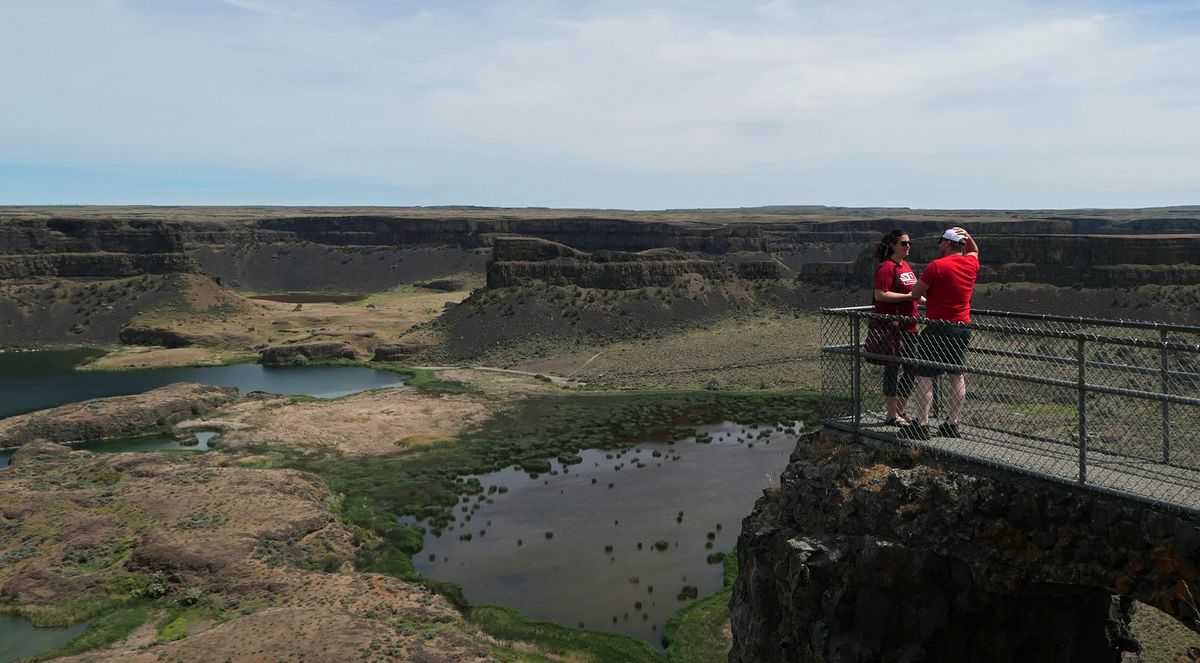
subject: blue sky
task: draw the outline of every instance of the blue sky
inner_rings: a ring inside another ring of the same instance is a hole
[[[651,209],[797,204],[955,208],[1118,207],[1200,203],[1200,2],[1078,2],[920,1],[598,2],[540,0],[440,3],[397,0],[3,0],[0,8],[0,204],[187,204],[424,205],[457,204]]]

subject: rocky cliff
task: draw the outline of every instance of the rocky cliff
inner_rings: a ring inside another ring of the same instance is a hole
[[[797,207],[657,211],[464,208],[134,208],[0,208],[0,280],[61,276],[82,277],[197,270],[239,287],[264,290],[375,290],[458,272],[481,272],[496,238],[516,235],[546,240],[591,253],[602,251],[631,253],[668,248],[699,258],[745,254],[768,255],[787,269],[818,281],[858,278],[856,261],[864,261],[872,241],[893,228],[905,228],[916,238],[933,238],[948,225],[967,225],[981,240],[992,277],[1072,286],[1089,275],[1089,266],[1104,267],[1098,279],[1114,285],[1200,283],[1200,275],[1190,261],[1200,240],[1200,206],[1131,210],[1012,211]],[[917,259],[928,250],[918,244]]]
[[[828,431],[801,441],[776,490],[767,492],[744,523],[737,550],[740,569],[731,604],[734,646],[730,661],[824,661],[829,663],[880,661],[1135,661],[1138,645],[1127,628],[1135,599],[1156,606],[1197,631],[1200,617],[1188,599],[1193,588],[1200,589],[1200,524],[1149,508],[1055,483],[925,458],[901,447],[857,444],[847,435]]]
[[[1022,282],[1109,288],[1121,288],[1145,285],[1200,285],[1200,265],[1195,261],[1200,252],[1200,236],[1060,235],[979,235],[982,266],[978,281],[1001,283]],[[873,269],[875,262],[870,247],[866,247],[851,261],[811,261],[798,266],[799,278],[810,282],[833,285],[858,285]],[[914,246],[909,262],[919,268],[933,256],[937,234],[924,236],[912,232]]]
[[[534,284],[539,282],[609,290],[629,290],[652,287],[670,287],[684,275],[697,275],[714,282],[730,281],[736,278],[759,279],[777,279],[781,276],[780,264],[763,258],[756,260],[743,257],[737,262],[693,257],[673,249],[655,249],[636,253],[613,251],[599,251],[588,254],[557,243],[532,238],[507,237],[495,239],[493,247],[493,259],[487,266],[487,284],[490,289]]]
[[[119,278],[142,275],[198,271],[198,265],[185,251],[184,241],[179,231],[162,221],[130,219],[77,219],[66,216],[47,219],[4,219],[0,224],[0,280],[14,280],[47,277],[90,278]]]

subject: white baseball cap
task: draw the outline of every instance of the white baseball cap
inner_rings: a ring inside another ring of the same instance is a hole
[[[956,232],[952,229],[947,229],[942,235],[941,239],[947,240],[956,243],[960,243],[964,241],[964,237]]]

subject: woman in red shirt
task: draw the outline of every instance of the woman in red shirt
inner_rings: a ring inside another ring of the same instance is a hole
[[[912,300],[910,293],[918,279],[906,261],[910,252],[911,244],[908,234],[901,230],[894,230],[882,238],[876,246],[875,255],[880,264],[873,279],[874,313],[886,315],[917,317],[917,302]],[[911,420],[906,411],[907,401],[914,383],[914,375],[911,367],[893,363],[884,364],[883,385],[887,424],[903,427],[911,425]],[[917,324],[898,321],[872,321],[871,326],[877,328],[886,327],[899,334],[902,341],[902,354],[909,355],[917,339]]]

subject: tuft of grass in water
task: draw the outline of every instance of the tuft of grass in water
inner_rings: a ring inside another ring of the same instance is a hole
[[[505,641],[534,643],[541,652],[575,661],[585,661],[591,663],[633,663],[642,662],[661,663],[664,659],[662,655],[647,644],[630,637],[573,628],[551,622],[531,621],[515,610],[496,606],[476,606],[470,611],[469,620],[489,635]]]
[[[663,641],[667,648],[667,660],[671,663],[724,663],[728,659],[731,643],[725,635],[725,630],[729,620],[729,603],[732,591],[732,584],[737,574],[736,555],[726,555],[723,562],[724,578],[724,588],[685,607],[670,617],[664,630]]]

